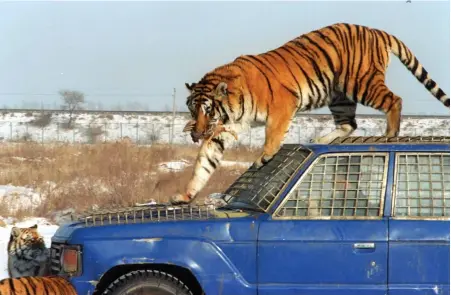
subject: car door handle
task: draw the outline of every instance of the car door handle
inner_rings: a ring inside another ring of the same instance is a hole
[[[373,243],[354,243],[353,247],[356,249],[373,249],[375,248],[375,244]]]

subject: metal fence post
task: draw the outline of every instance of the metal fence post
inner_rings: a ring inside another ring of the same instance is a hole
[[[173,91],[173,104],[172,119],[171,126],[169,131],[170,137],[169,139],[170,141],[171,146],[173,142],[174,130],[175,126],[175,121],[176,105],[175,100],[176,102],[176,88],[174,88]]]
[[[107,137],[106,138],[107,134],[106,136],[107,130],[107,124],[105,121],[104,126],[104,143],[106,143]]]
[[[10,140],[11,142],[13,138],[12,137],[12,122],[10,122]]]
[[[175,133],[175,121],[172,127],[171,142],[172,144],[176,144],[175,141],[175,136],[176,138]]]
[[[174,125],[171,127],[173,128],[172,133],[172,139],[171,139],[173,144],[176,144],[176,135],[175,128],[176,126],[174,121]]]

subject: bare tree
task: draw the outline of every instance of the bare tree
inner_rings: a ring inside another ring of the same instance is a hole
[[[63,101],[62,109],[64,110],[68,110],[69,112],[69,120],[66,127],[71,128],[73,117],[73,113],[75,110],[79,110],[83,109],[82,104],[86,103],[85,102],[84,94],[82,92],[74,90],[60,90],[59,93],[60,94]]]

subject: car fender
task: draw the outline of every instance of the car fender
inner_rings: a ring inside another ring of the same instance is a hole
[[[106,241],[101,241],[91,242],[84,254],[84,264],[90,266],[82,276],[93,277],[97,277],[100,282],[102,275],[114,267],[125,265],[150,264],[156,264],[175,265],[189,270],[197,280],[207,294],[215,294],[219,285],[223,285],[223,290],[231,293],[238,292],[241,294],[254,294],[248,292],[256,287],[248,283],[236,267],[218,245],[207,239],[195,238],[188,238],[163,237],[159,238],[147,238],[128,240]],[[113,246],[114,251],[110,250]]]

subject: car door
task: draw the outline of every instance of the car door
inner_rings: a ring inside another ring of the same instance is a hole
[[[397,152],[395,162],[392,210],[392,217],[389,221],[389,274],[388,278],[389,294],[397,295],[422,294],[450,294],[450,230],[449,226],[450,202],[450,163],[449,152],[444,153],[436,152]]]
[[[316,294],[347,295],[358,294],[373,295],[386,294],[387,290],[388,231],[387,220],[383,216],[384,200],[389,157],[389,153],[329,153],[318,157],[302,175],[275,211],[271,217],[261,222],[258,237],[258,278],[260,295]]]

